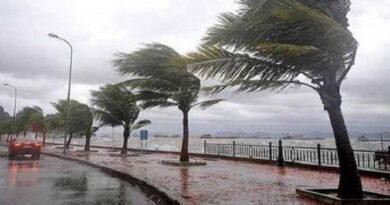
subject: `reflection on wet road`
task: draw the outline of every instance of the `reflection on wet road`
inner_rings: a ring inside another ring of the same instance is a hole
[[[97,204],[102,205],[153,204],[140,192],[138,188],[102,173],[98,169],[92,168],[76,163],[45,156],[39,161],[25,160],[19,160],[9,161],[5,156],[0,156],[0,205],[86,205]],[[4,153],[5,149],[1,147],[0,151]]]

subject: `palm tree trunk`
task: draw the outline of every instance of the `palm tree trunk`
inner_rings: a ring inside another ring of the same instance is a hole
[[[86,141],[84,149],[84,151],[90,151],[90,143],[91,135],[88,133],[86,136]]]
[[[180,157],[180,162],[189,162],[188,143],[189,145],[189,130],[188,115],[188,111],[184,110],[183,113],[183,136],[181,152]]]
[[[124,137],[123,144],[121,151],[121,154],[127,154],[128,148],[128,141],[130,134],[130,125],[126,124],[124,127],[123,136]]]
[[[46,132],[43,132],[43,143],[42,141],[43,146],[45,146],[46,140]]]
[[[66,145],[66,148],[69,148],[70,146],[73,135],[73,133],[70,133],[69,136],[69,138]]]
[[[361,179],[359,173],[354,156],[354,153],[350,142],[348,133],[340,106],[334,106],[327,108],[327,112],[328,112],[335,138],[337,151],[339,159],[340,173],[338,192],[338,197],[345,199],[358,198],[362,198],[363,196]]]

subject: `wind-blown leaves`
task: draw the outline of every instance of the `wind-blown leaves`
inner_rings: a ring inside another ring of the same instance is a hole
[[[122,84],[137,90],[139,95],[143,102],[140,106],[144,109],[155,107],[166,107],[175,106],[179,108],[183,115],[183,140],[180,161],[189,161],[188,146],[189,137],[188,114],[191,108],[197,105],[201,105],[205,108],[217,103],[219,100],[210,101],[197,104],[201,85],[200,79],[192,73],[188,71],[187,60],[171,48],[161,44],[155,43],[153,44],[148,44],[143,48],[135,52],[128,54],[120,53],[114,61],[115,69],[124,74],[130,74],[134,78],[127,81]]]
[[[36,106],[32,106],[34,107],[25,107],[20,111],[16,114],[16,120],[15,125],[17,133],[18,132],[26,132],[34,128],[33,132],[39,132],[39,130],[43,125],[43,117],[44,119],[43,111],[40,107]]]
[[[283,64],[274,63],[270,60],[258,58],[255,56],[244,53],[234,53],[214,45],[213,47],[203,47],[199,48],[199,52],[195,52],[188,54],[188,62],[191,63],[190,68],[201,75],[207,78],[218,78],[224,81],[234,81],[242,79],[249,80],[255,77],[259,77],[265,79],[275,80],[280,79],[286,80],[294,78],[298,74],[287,66]]]
[[[151,123],[149,120],[144,120],[137,122],[136,121],[142,109],[139,104],[140,99],[141,100],[140,96],[135,94],[122,83],[114,85],[108,84],[104,86],[100,87],[100,90],[90,92],[92,96],[91,101],[94,107],[95,105],[94,111],[96,119],[100,121],[100,126],[112,126],[110,127],[123,126],[123,144],[121,154],[127,154],[127,148],[128,140],[132,131],[138,129]]]
[[[146,44],[144,48],[129,54],[125,53],[121,53],[117,54],[115,59],[113,62],[115,69],[119,72],[125,74],[131,73],[136,76],[149,77],[159,77],[162,75],[167,75],[167,73],[173,73],[178,72],[181,68],[175,67],[177,66],[172,67],[169,63],[175,57],[181,57],[176,51],[169,47],[162,44],[156,43],[152,44]],[[164,64],[160,63],[164,61]]]
[[[155,107],[165,108],[167,107],[176,106],[179,104],[165,100],[160,99],[162,100],[156,99],[158,100],[147,100],[141,104],[141,106],[143,109],[147,109]]]
[[[95,112],[98,118],[100,118],[102,123],[113,125],[121,125],[130,122],[138,117],[140,110],[138,106],[137,101],[139,100],[138,96],[134,94],[122,84],[118,85],[109,85],[111,84],[101,87],[99,91],[92,91],[91,94],[92,96],[91,101],[94,106],[96,106]]]
[[[189,111],[193,103],[196,103],[197,101],[201,86],[200,79],[187,70],[187,60],[171,48],[165,45],[157,43],[148,44],[143,48],[135,52],[128,54],[120,53],[114,61],[114,65],[117,70],[122,73],[130,74],[136,78],[121,83],[123,84],[137,90],[140,97],[144,101],[141,106],[144,108],[178,106],[179,109]]]
[[[139,121],[132,126],[131,130],[134,131],[139,129],[143,127],[151,124],[151,121],[149,120],[141,120]]]
[[[219,103],[220,102],[224,101],[224,99],[217,99],[213,100],[209,100],[198,102],[192,105],[192,107],[194,107],[198,106],[202,109],[206,109],[214,105]]]
[[[95,115],[96,119],[100,121],[100,126],[108,125],[112,127],[119,126],[129,126],[130,130],[134,126],[139,115],[142,109],[138,102],[141,98],[140,96],[135,94],[130,90],[122,83],[121,84],[113,85],[109,84],[102,87],[97,91],[91,91],[92,98],[91,99],[92,104],[97,107],[93,111]],[[149,122],[151,121],[145,120],[141,122],[145,122]]]
[[[159,78],[155,78],[151,77],[152,78],[141,78],[128,80],[124,82],[121,83],[132,88],[142,88],[142,90],[152,90],[160,93],[163,94],[163,92],[170,92],[168,93],[176,92],[180,90],[180,87],[179,87],[171,82],[170,81]]]
[[[95,109],[94,108],[94,112],[93,110],[96,119],[101,122],[100,126],[109,125],[112,127],[116,127],[117,126],[122,125],[121,119],[117,118],[108,112],[106,111]]]
[[[342,0],[338,1],[325,1],[271,0],[241,0],[242,8],[236,13],[225,13],[220,16],[220,23],[209,30],[207,35],[204,39],[204,44],[195,52],[188,54],[187,61],[191,64],[190,69],[204,77],[221,79],[226,85],[235,86],[239,85],[238,80],[246,83],[238,89],[252,91],[277,88],[284,88],[286,84],[303,85],[317,89],[325,83],[336,82],[339,86],[353,64],[357,47],[357,43],[347,28],[347,19],[341,15],[349,11],[349,1]],[[307,77],[306,81],[297,80],[298,76]]]
[[[68,123],[68,128],[70,133],[84,135],[86,130],[91,128],[93,124],[93,114],[90,107],[75,100],[70,100],[69,115]],[[65,126],[67,114],[66,113],[67,100],[60,100],[56,103],[52,103],[52,105],[56,108],[59,113],[62,120],[63,121],[62,126]]]

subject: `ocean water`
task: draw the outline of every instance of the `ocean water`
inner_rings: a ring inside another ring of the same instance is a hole
[[[278,139],[232,139],[203,139],[192,137],[189,140],[189,148],[190,152],[197,153],[203,153],[204,140],[208,143],[232,144],[235,140],[236,144],[253,145],[268,145],[270,141],[272,144],[276,146],[278,142]],[[180,151],[181,147],[182,138],[160,138],[150,137],[148,141],[144,141],[144,147],[146,144],[147,149],[154,150],[176,151]],[[283,145],[286,146],[315,147],[319,144],[324,148],[335,148],[335,142],[333,138],[325,138],[327,139],[311,140],[312,139],[304,140],[283,140]],[[119,136],[115,136],[114,138],[110,137],[93,137],[91,140],[91,144],[94,145],[113,146],[118,147],[122,146],[123,138]],[[355,138],[351,138],[351,143],[354,149],[365,150],[377,151],[382,149],[381,142],[371,141],[364,142],[360,141]],[[141,148],[141,141],[139,137],[130,137],[128,144],[130,148]],[[84,144],[86,139],[74,139],[72,143],[79,144]],[[387,150],[390,145],[390,142],[384,142],[384,149]],[[55,141],[60,143],[64,140],[56,138]],[[53,139],[48,139],[49,141],[53,141]]]

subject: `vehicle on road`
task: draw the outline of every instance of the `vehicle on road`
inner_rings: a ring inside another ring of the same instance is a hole
[[[31,158],[36,159],[40,159],[41,149],[41,143],[33,137],[18,137],[20,138],[15,138],[10,141],[8,145],[8,155],[9,159],[13,159],[17,157],[17,156],[26,155],[31,155]]]

